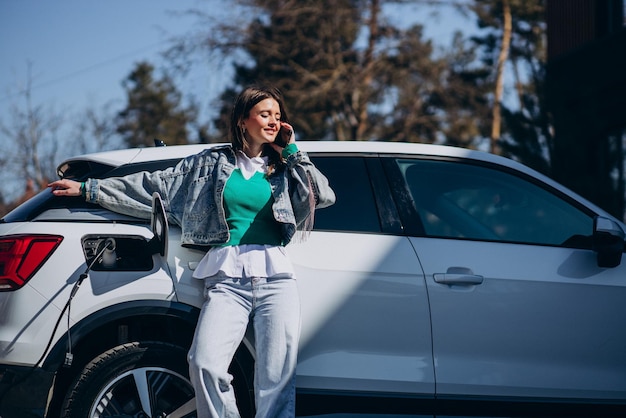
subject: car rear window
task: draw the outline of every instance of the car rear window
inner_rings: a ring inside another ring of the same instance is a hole
[[[101,178],[118,177],[137,172],[146,171],[150,172],[167,168],[175,165],[181,159],[171,159],[165,160],[128,164],[117,167],[112,167],[104,164],[87,161],[75,161],[61,168],[59,173],[65,178],[69,178],[78,181],[82,181],[88,178]],[[67,198],[58,198],[54,196],[46,189],[36,195],[4,216],[0,221],[5,223],[18,222],[27,222],[31,221],[42,213],[47,210],[64,208],[74,209],[101,210],[100,206],[88,203],[84,199],[79,197]]]

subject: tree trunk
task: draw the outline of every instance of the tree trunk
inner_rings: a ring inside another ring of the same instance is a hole
[[[504,87],[504,68],[507,60],[510,47],[512,28],[512,20],[510,4],[509,0],[502,0],[503,12],[503,29],[500,54],[499,55],[496,70],[496,82],[494,98],[494,102],[492,116],[492,125],[490,151],[495,154],[500,154],[501,151],[498,143],[501,135],[501,104]]]
[[[368,123],[368,110],[367,106],[368,102],[368,98],[362,93],[367,92],[373,81],[373,67],[375,63],[374,53],[376,42],[379,36],[379,20],[380,4],[379,0],[372,0],[370,7],[370,18],[368,23],[369,33],[368,45],[365,53],[363,65],[363,76],[361,80],[360,86],[357,86],[358,92],[353,97],[353,105],[358,116],[358,124],[355,135],[355,139],[360,141],[365,139],[367,133]]]

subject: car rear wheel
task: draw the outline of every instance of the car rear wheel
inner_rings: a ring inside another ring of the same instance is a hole
[[[178,346],[160,342],[134,342],[121,345],[109,350],[92,360],[84,369],[72,385],[63,405],[61,418],[98,418],[128,416],[135,417],[163,417],[167,416],[186,417],[195,417],[194,391],[188,376],[188,368],[186,358],[186,350]]]

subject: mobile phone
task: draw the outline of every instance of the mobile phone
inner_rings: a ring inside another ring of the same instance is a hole
[[[292,133],[291,129],[287,128],[281,126],[281,127],[275,140],[275,143],[281,147],[285,147],[288,143],[292,134]]]

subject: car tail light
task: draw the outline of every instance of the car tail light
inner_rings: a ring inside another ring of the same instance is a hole
[[[63,239],[61,236],[49,235],[15,235],[0,238],[0,291],[12,291],[21,288],[24,284],[29,281],[56,249]]]

